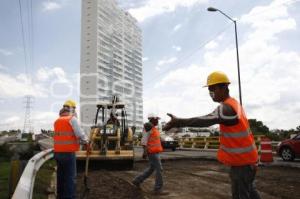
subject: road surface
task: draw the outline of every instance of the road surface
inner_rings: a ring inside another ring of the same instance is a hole
[[[135,163],[134,169],[127,171],[110,171],[106,170],[90,171],[89,178],[90,192],[89,199],[102,199],[106,198],[113,199],[153,199],[157,198],[170,199],[182,199],[186,198],[193,199],[227,199],[231,198],[230,183],[228,175],[229,168],[220,164],[216,161],[196,160],[170,160],[168,161],[163,161],[165,189],[171,193],[168,195],[159,197],[151,193],[154,183],[154,177],[152,176],[143,183],[141,190],[133,186],[130,182],[134,177],[143,171],[147,166],[148,162],[139,162]],[[274,166],[270,167],[265,166],[258,169],[257,178],[257,188],[263,199],[300,199],[300,169],[296,168],[290,168]],[[79,173],[77,180],[79,195],[83,189],[83,173]]]

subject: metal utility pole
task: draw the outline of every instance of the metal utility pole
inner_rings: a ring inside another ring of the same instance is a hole
[[[237,28],[237,24],[235,19],[233,19],[222,11],[218,9],[213,7],[209,7],[208,9],[207,7],[207,11],[214,12],[219,12],[234,23],[235,31],[235,42],[236,46],[237,62],[238,77],[239,93],[239,97],[240,103],[242,106],[242,91],[241,86],[240,69],[239,54],[238,45]]]
[[[28,95],[26,96],[25,97],[25,109],[24,124],[23,129],[21,134],[24,133],[30,133],[33,129],[31,117],[31,112],[33,100],[33,96]]]

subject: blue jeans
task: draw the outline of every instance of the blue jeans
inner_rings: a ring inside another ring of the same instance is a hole
[[[163,172],[163,170],[160,158],[160,154],[158,153],[154,154],[148,154],[149,162],[149,167],[144,170],[142,174],[138,175],[133,181],[138,184],[142,183],[145,179],[146,179],[155,171],[156,171],[155,182],[154,190],[157,190],[155,191],[162,189],[163,185],[162,170]]]
[[[252,165],[247,165],[245,166],[232,166],[230,170],[230,174],[232,191],[232,199],[260,199],[260,197],[256,189],[255,182],[254,184],[256,172],[256,166]]]
[[[76,187],[76,158],[75,153],[55,153],[54,158],[56,160],[57,164],[57,199],[75,199]]]

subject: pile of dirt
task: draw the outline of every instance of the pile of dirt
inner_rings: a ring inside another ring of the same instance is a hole
[[[141,191],[135,187],[133,186],[127,181],[118,177],[111,171],[101,170],[99,171],[90,173],[89,177],[88,178],[88,182],[90,189],[87,199],[143,199],[144,197]],[[83,180],[83,173],[80,173],[77,178],[77,195],[79,196],[83,193],[84,189]]]

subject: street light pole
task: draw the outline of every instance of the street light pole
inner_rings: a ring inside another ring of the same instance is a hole
[[[237,29],[237,25],[236,20],[233,19],[226,14],[220,10],[212,7],[210,7],[206,9],[211,12],[215,12],[217,11],[224,15],[224,16],[230,20],[234,23],[235,31],[235,42],[236,46],[237,62],[238,77],[239,93],[239,98],[241,106],[242,104],[242,94],[241,85],[240,70],[239,55],[238,44]]]
[[[235,21],[234,19],[235,31],[235,39],[236,47],[237,61],[238,77],[239,93],[240,103],[242,106],[242,95],[241,86],[240,71],[239,55],[238,44],[237,29],[236,19]]]

